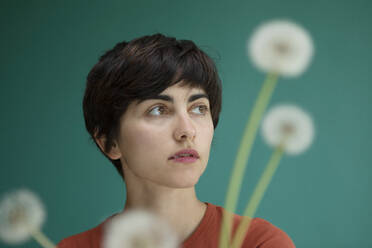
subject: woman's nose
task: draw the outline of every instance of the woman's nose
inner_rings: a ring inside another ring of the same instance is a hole
[[[181,141],[188,140],[193,141],[195,137],[196,133],[196,130],[194,125],[189,115],[185,114],[186,115],[181,115],[177,116],[176,125],[175,123],[174,137],[177,141]]]

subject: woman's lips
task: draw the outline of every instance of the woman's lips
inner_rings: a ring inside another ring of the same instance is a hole
[[[177,158],[173,158],[172,160],[176,162],[185,163],[191,163],[195,162],[198,158],[194,157],[179,157]]]
[[[168,159],[170,160],[174,160],[175,162],[188,163],[192,163],[199,159],[199,155],[197,151],[193,149],[185,149],[177,152],[172,156]]]

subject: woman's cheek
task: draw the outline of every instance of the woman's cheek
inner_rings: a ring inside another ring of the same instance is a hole
[[[210,121],[205,121],[202,126],[202,133],[203,133],[208,137],[212,138],[214,133],[214,130],[213,123],[210,119]]]

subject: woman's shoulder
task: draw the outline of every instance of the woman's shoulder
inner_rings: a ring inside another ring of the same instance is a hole
[[[293,242],[286,232],[264,219],[260,218],[253,218],[251,222],[252,222],[246,237],[245,242],[249,242],[251,235],[253,240],[254,238],[258,244],[259,243],[261,248],[271,247],[290,248],[294,248],[295,246]]]
[[[102,226],[103,222],[101,224],[93,228],[88,230],[68,237],[61,240],[58,244],[58,248],[96,248],[95,244],[100,243],[100,241],[102,233]]]
[[[61,240],[58,244],[58,248],[100,248],[101,246],[103,235],[104,230],[104,226],[108,220],[112,218],[115,215],[112,215],[98,225],[88,230],[68,237]]]
[[[235,232],[240,222],[245,218],[250,218],[250,226],[243,243],[243,248],[253,247],[268,248],[274,247],[287,248],[294,248],[295,246],[293,242],[289,236],[283,230],[266,220],[262,218],[252,218],[235,214],[233,214],[233,232]],[[218,212],[222,223],[222,215],[224,211],[227,211],[222,207],[216,205],[216,209]]]

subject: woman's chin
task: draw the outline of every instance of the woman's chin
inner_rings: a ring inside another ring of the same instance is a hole
[[[170,180],[166,180],[168,181],[166,186],[170,188],[181,189],[191,188],[195,186],[198,182],[200,177],[200,175],[191,175],[193,176],[187,175],[181,175],[183,176],[174,177]]]

